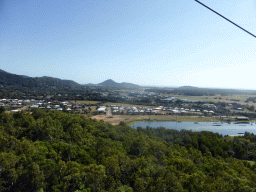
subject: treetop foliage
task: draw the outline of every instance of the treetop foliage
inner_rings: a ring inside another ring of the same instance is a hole
[[[183,131],[160,128],[133,129],[122,122],[117,127],[105,122],[88,119],[81,115],[77,115],[56,111],[35,110],[32,114],[24,112],[19,112],[11,114],[0,112],[0,175],[2,191],[74,191],[78,192],[109,191],[125,192],[160,191],[253,191],[256,187],[256,166],[252,163],[255,159],[256,136],[247,132],[243,137],[229,137],[206,131],[201,132]]]

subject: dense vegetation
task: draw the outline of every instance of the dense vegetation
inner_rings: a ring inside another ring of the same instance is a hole
[[[2,110],[0,114],[0,186],[3,191],[74,191],[78,192],[107,191],[128,192],[137,191],[141,192],[147,191],[253,191],[256,187],[256,166],[246,160],[255,161],[256,136],[247,132],[244,137],[237,137],[233,138],[210,132],[199,132],[170,130],[163,128],[154,129],[149,127],[145,129],[133,129],[121,122],[119,126],[113,126],[102,121],[87,119],[80,115],[75,115],[62,112],[37,110],[32,113],[21,112],[10,114],[6,113]]]
[[[253,101],[251,102],[256,103],[256,97],[249,97],[246,101],[246,102]]]
[[[69,80],[62,80],[57,78],[47,77],[36,77],[34,78],[26,76],[13,74],[7,72],[0,69],[0,85],[7,87],[20,88],[20,87],[24,88],[24,87],[32,89],[36,88],[37,89],[45,89],[52,88],[77,87],[82,86],[77,83],[73,81]]]

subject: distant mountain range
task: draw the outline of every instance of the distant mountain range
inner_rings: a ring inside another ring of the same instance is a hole
[[[110,79],[98,84],[80,84],[72,80],[64,80],[62,79],[45,76],[41,77],[31,77],[23,75],[18,75],[10,73],[0,69],[0,87],[8,89],[23,90],[21,89],[27,88],[33,90],[43,89],[44,90],[54,89],[63,90],[77,89],[85,87],[101,87],[124,88],[130,89],[147,88],[162,88],[158,86],[142,86],[126,82],[118,83]],[[162,87],[164,88],[169,88],[176,89],[182,91],[186,91],[219,90],[226,90],[230,91],[231,90],[236,90],[234,89],[229,89],[207,88],[203,88],[191,86],[182,86],[180,87]]]
[[[82,85],[71,80],[64,80],[57,78],[49,77],[45,76],[41,77],[28,77],[28,76],[12,74],[0,69],[0,85],[5,87],[20,88],[53,88],[51,87],[60,88],[77,88],[87,86],[103,86],[107,87],[124,88],[129,88],[133,89],[140,88],[140,86],[135,84],[122,82],[124,83],[118,83],[110,79],[98,84],[90,84]]]
[[[41,89],[47,88],[62,89],[81,88],[90,86],[91,87],[95,86],[96,87],[106,87],[119,88],[136,89],[144,87],[144,88],[148,87],[149,88],[158,87],[156,86],[142,86],[131,83],[124,82],[120,83],[118,83],[110,79],[98,84],[80,84],[72,80],[64,80],[62,79],[45,76],[41,77],[31,77],[23,75],[18,75],[10,73],[0,69],[0,86],[12,88],[32,88],[36,89],[40,88]],[[202,89],[202,88],[190,86],[183,86],[179,87],[172,87],[172,88],[180,90],[198,90]]]

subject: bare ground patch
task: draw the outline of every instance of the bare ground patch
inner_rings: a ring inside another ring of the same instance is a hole
[[[104,115],[97,115],[90,118],[98,120],[103,120],[104,122],[108,122],[112,124],[113,125],[117,125],[122,121],[123,121],[128,124],[130,124],[134,122],[145,121],[174,121],[193,122],[202,122],[219,121],[214,117],[208,117],[190,116],[185,116],[167,115],[115,115],[111,118],[109,118]]]

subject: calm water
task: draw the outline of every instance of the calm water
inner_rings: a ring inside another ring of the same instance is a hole
[[[203,122],[198,122],[200,123],[196,124],[193,122],[179,122],[181,123],[175,122],[137,122],[139,123],[132,124],[131,127],[134,128],[140,127],[145,128],[148,126],[153,128],[164,127],[168,129],[183,130],[181,129],[196,131],[209,131],[217,133],[224,135],[244,135],[238,133],[243,133],[246,131],[251,133],[256,134],[256,125],[255,123],[243,124],[237,124],[233,123],[227,124],[229,123]]]

